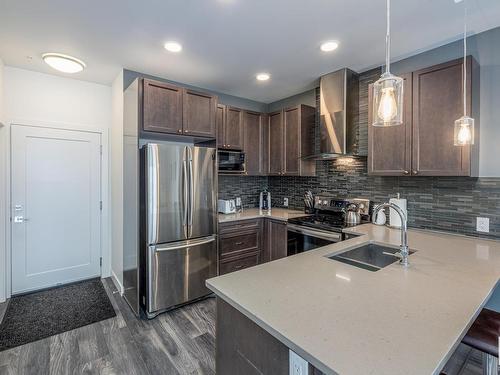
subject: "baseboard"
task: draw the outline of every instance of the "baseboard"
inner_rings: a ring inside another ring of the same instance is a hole
[[[120,293],[121,296],[123,296],[124,292],[124,288],[122,284],[112,269],[111,273],[111,277],[113,281],[113,282]]]

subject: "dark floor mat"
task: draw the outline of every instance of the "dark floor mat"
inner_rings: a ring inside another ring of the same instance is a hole
[[[103,286],[99,279],[94,279],[11,298],[0,327],[0,351],[18,346],[90,324],[117,316]]]

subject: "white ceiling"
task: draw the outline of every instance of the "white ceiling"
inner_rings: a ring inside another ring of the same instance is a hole
[[[58,52],[75,56],[88,63],[85,71],[73,76],[79,79],[110,84],[122,67],[210,89],[267,103],[304,91],[322,74],[344,67],[349,67],[358,71],[381,64],[384,60],[385,0],[105,0],[0,0],[0,57],[8,65],[49,73],[57,73],[42,62],[41,54],[45,52]],[[397,0],[392,2],[393,58],[403,57],[446,43],[459,37],[463,28],[463,4],[455,4],[454,0]],[[470,29],[474,34],[500,25],[500,0],[468,0]],[[319,50],[320,42],[331,39],[339,40],[340,46],[334,53],[326,54]],[[179,54],[168,53],[163,47],[164,42],[173,39],[182,43],[185,49]],[[271,80],[264,83],[255,81],[255,74],[261,71],[271,72]]]

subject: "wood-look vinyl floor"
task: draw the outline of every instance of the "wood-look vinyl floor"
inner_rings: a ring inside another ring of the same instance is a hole
[[[117,314],[116,317],[5,351],[0,353],[0,375],[89,374],[165,375],[188,374],[215,374],[215,300],[211,298],[161,315],[150,321],[137,319],[121,297],[110,279],[105,279],[103,283]],[[460,345],[445,368],[447,375],[482,375],[480,353],[464,345]],[[0,305],[0,321],[4,314],[7,304]]]
[[[5,351],[0,353],[0,375],[37,374],[125,374],[129,375],[184,374],[215,374],[215,300],[211,298],[161,315],[155,319],[149,321],[137,319],[121,297],[110,279],[105,279],[103,283],[117,314],[116,317]],[[0,319],[2,318],[7,304],[0,304]]]

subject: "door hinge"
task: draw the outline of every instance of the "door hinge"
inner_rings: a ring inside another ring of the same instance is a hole
[[[102,267],[102,257],[100,257],[100,267]]]
[[[100,210],[102,211],[103,207],[103,203],[101,200],[99,203]]]
[[[100,145],[100,155],[104,154],[103,153],[103,147],[104,146]]]

